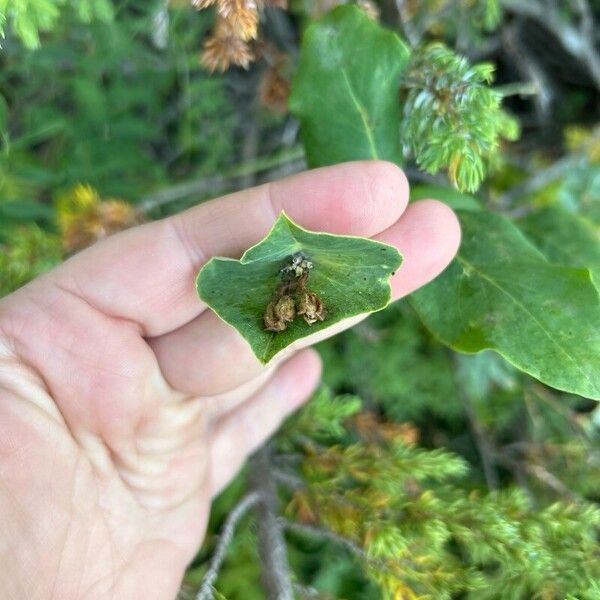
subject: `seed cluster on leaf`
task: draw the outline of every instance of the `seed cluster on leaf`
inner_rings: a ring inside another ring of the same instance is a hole
[[[264,317],[265,328],[270,331],[282,331],[287,328],[287,324],[293,322],[297,314],[301,315],[309,326],[319,321],[324,321],[327,313],[323,302],[319,296],[308,289],[308,279],[310,272],[313,268],[313,264],[303,254],[299,253],[291,257],[290,261],[281,269],[280,273],[284,280],[278,287],[272,299],[267,306]]]
[[[237,329],[248,342],[259,360],[267,362],[280,351],[297,340],[351,317],[380,310],[388,304],[391,297],[389,278],[401,264],[401,256],[394,247],[369,239],[308,231],[297,225],[282,213],[265,239],[245,252],[240,260],[216,257],[208,261],[198,274],[197,287],[200,298],[225,321]]]

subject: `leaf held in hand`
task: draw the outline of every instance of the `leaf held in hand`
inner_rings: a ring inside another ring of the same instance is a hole
[[[240,260],[216,257],[208,261],[200,271],[197,282],[199,297],[226,322],[233,326],[245,338],[260,361],[266,363],[280,351],[297,340],[331,326],[344,319],[384,308],[391,299],[390,277],[401,264],[401,256],[394,247],[368,239],[307,231],[294,223],[283,212],[266,238],[245,252]],[[295,312],[290,303],[290,297],[295,302]]]

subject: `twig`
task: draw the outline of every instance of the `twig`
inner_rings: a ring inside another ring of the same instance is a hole
[[[503,97],[537,95],[539,91],[538,87],[532,82],[513,82],[501,86],[497,86],[493,89]]]
[[[297,170],[301,170],[304,166],[304,152],[301,146],[296,146],[270,156],[258,158],[250,162],[235,167],[221,174],[181,183],[149,195],[141,199],[136,208],[139,213],[145,213],[168,204],[190,196],[199,196],[209,193],[213,193],[227,187],[232,187],[236,180],[245,177],[250,174],[254,174],[274,168],[286,163],[297,162]]]
[[[578,9],[581,15],[581,27],[577,28],[571,24],[564,21],[554,3],[541,2],[537,0],[502,0],[504,7],[514,13],[533,19],[552,32],[561,43],[565,50],[582,61],[590,74],[596,87],[600,90],[600,56],[595,47],[593,12],[585,0],[576,0]]]
[[[278,483],[287,488],[292,489],[297,489],[305,487],[306,483],[299,477],[281,470],[282,469],[273,469],[272,474],[274,478]]]
[[[277,492],[275,482],[271,473],[270,449],[266,445],[254,455],[250,463],[250,472],[251,482],[255,490],[260,493],[261,499],[256,508],[257,520],[258,547],[261,560],[261,577],[266,593],[267,600],[293,600],[294,595],[282,526],[277,514]]]
[[[492,447],[487,438],[487,434],[478,419],[469,398],[464,393],[461,394],[465,410],[481,460],[487,487],[492,490],[497,490],[499,487],[499,481],[497,472],[495,466],[494,453]]]
[[[458,381],[459,394],[463,404],[473,435],[477,449],[481,459],[484,475],[488,488],[496,491],[499,487],[499,481],[494,458],[494,450],[488,438],[488,436],[477,416],[468,393],[459,376]],[[456,366],[459,367],[456,353],[454,356]]]
[[[409,16],[406,4],[406,0],[395,0],[396,7],[399,17],[401,27],[410,46],[415,47],[420,43],[421,35],[419,31],[413,26],[410,15]]]
[[[168,0],[162,0],[161,4],[159,4],[152,15],[153,25],[151,36],[152,43],[159,50],[164,50],[167,48],[169,40],[169,11]]]
[[[305,598],[319,598],[320,594],[318,590],[312,587],[301,585],[303,584],[294,583],[293,586],[295,591],[301,596]]]
[[[394,577],[398,577],[398,574],[391,567],[390,562],[400,565],[403,565],[410,570],[414,570],[414,565],[407,560],[398,558],[394,558],[390,561],[370,556],[364,549],[351,540],[332,531],[308,524],[304,524],[281,518],[280,521],[285,530],[302,534],[311,537],[316,537],[328,540],[344,547],[351,553],[372,567],[389,574]]]
[[[528,52],[521,40],[521,34],[523,27],[523,19],[518,19],[516,23],[503,29],[502,38],[507,52],[513,55],[516,68],[522,75],[530,80],[530,85],[536,90],[534,101],[539,120],[546,123],[550,117],[551,110],[555,95],[554,87],[550,79],[541,67],[537,58]]]
[[[373,562],[372,558],[368,556],[364,549],[351,540],[332,531],[308,524],[299,523],[282,518],[280,521],[286,530],[299,533],[313,537],[317,537],[328,540],[343,546],[353,554],[366,561]]]
[[[234,508],[229,514],[226,520],[208,569],[203,579],[199,590],[196,596],[196,600],[209,600],[213,595],[213,585],[217,577],[225,557],[226,551],[233,537],[237,524],[241,519],[253,506],[259,502],[261,496],[259,492],[253,491],[246,495]]]
[[[539,170],[530,178],[520,185],[512,187],[509,191],[496,199],[496,204],[502,208],[509,208],[515,199],[534,193],[562,176],[572,168],[579,157],[572,155],[567,155],[555,162],[547,168]]]
[[[526,461],[517,461],[507,456],[500,451],[496,456],[497,461],[508,468],[514,469],[516,468],[523,469],[532,476],[547,487],[559,495],[574,502],[582,502],[583,498],[569,489],[560,479],[541,465],[529,463]]]
[[[532,382],[530,387],[535,396],[550,406],[553,410],[559,414],[568,422],[574,433],[579,437],[581,441],[589,447],[591,440],[590,434],[577,418],[576,413],[567,406],[557,400],[548,388],[536,382]]]
[[[595,33],[597,29],[597,25],[594,18],[594,13],[588,1],[589,0],[575,0],[573,2],[581,17],[580,32],[581,36],[585,42],[581,49],[581,57],[586,64],[598,89],[600,89],[600,56],[597,50]]]

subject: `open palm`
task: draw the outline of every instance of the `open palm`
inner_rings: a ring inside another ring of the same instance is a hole
[[[423,201],[407,206],[408,189],[403,173],[389,163],[363,162],[317,170],[208,202],[177,216],[131,229],[92,246],[0,302],[0,597],[6,599],[175,598],[185,568],[202,542],[211,499],[241,467],[246,457],[274,431],[283,418],[307,398],[319,380],[320,363],[315,351],[301,349],[316,340],[309,338],[265,367],[260,365],[238,333],[205,307],[195,293],[194,278],[201,265],[213,255],[238,256],[266,234],[282,209],[308,229],[372,237],[397,246],[405,258],[392,283],[396,299],[433,279],[451,260],[459,243],[459,228],[452,211],[437,201]],[[330,335],[352,323],[325,331]]]

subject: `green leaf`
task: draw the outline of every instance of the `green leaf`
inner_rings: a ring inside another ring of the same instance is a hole
[[[412,296],[414,306],[428,328],[444,343],[459,351],[470,352],[493,349],[517,367],[550,386],[591,398],[600,399],[600,303],[589,270],[553,265],[529,242],[512,223],[503,217],[482,211],[459,211],[463,232],[463,242],[456,259],[439,278]]]
[[[600,286],[600,237],[596,228],[587,220],[559,206],[549,206],[535,211],[518,220],[518,225],[551,262],[568,266],[590,268],[596,285]]]
[[[0,217],[7,220],[28,222],[38,220],[51,221],[54,217],[54,210],[49,206],[30,200],[16,200],[4,201],[0,200]]]
[[[299,119],[308,162],[312,166],[322,166],[355,159],[383,159],[401,163],[402,157],[399,137],[400,109],[398,97],[399,77],[408,62],[409,50],[395,34],[381,27],[356,6],[345,5],[339,7],[327,16],[309,27],[304,36],[298,70],[294,80],[290,101],[290,111]]]
[[[7,129],[9,109],[6,100],[2,94],[0,94],[0,133],[3,133]]]
[[[410,200],[413,201],[424,199],[436,199],[443,202],[455,210],[483,210],[480,202],[474,197],[468,194],[459,192],[458,190],[446,186],[429,184],[431,185],[418,185],[411,188],[410,195]]]
[[[245,252],[240,260],[216,257],[208,261],[198,274],[197,287],[200,298],[225,321],[237,329],[247,341],[261,362],[266,363],[280,351],[295,341],[328,327],[346,318],[383,309],[391,299],[389,279],[401,263],[401,257],[394,247],[368,239],[307,231],[294,223],[282,212],[266,238]],[[282,282],[280,270],[296,252],[305,255],[314,265],[307,282],[307,288],[320,296],[328,313],[324,321],[309,325],[298,315],[285,331],[277,332],[266,331],[263,321],[264,311]]]

